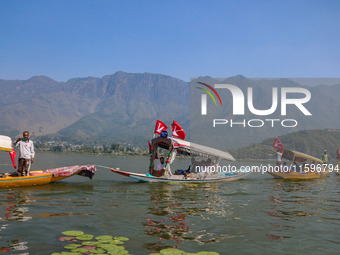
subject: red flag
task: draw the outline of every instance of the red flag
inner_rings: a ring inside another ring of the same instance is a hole
[[[338,148],[337,151],[337,159],[340,159],[340,153]]]
[[[14,149],[12,147],[12,151],[10,152],[9,153],[14,167],[16,170],[16,165],[15,161],[16,153]]]
[[[284,149],[284,148],[281,142],[278,138],[276,138],[272,147],[276,148],[283,151]]]
[[[184,140],[186,135],[184,131],[180,125],[175,121],[173,121],[172,127],[173,131],[172,132],[172,136],[179,138],[183,140]]]
[[[166,125],[162,122],[158,120],[157,120],[154,133],[156,133],[160,135],[161,133],[161,131],[167,130],[167,125]]]

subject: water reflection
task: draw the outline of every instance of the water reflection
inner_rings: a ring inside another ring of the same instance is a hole
[[[272,181],[272,189],[268,197],[271,205],[269,210],[266,213],[271,219],[269,223],[271,227],[272,232],[267,234],[267,238],[275,240],[287,238],[293,238],[294,229],[299,228],[299,223],[303,225],[306,221],[303,217],[314,217],[315,221],[320,219],[322,216],[320,212],[321,210],[325,210],[326,199],[322,193],[325,185],[325,180],[305,181],[286,181]]]
[[[87,198],[87,193],[92,191],[93,187],[85,184],[61,183],[54,183],[51,184],[21,188],[17,188],[10,190],[0,190],[0,237],[2,244],[9,243],[5,246],[0,246],[0,252],[9,250],[14,251],[24,251],[28,250],[28,242],[25,242],[25,233],[16,233],[11,237],[19,238],[14,240],[8,240],[8,236],[7,232],[17,228],[20,224],[27,221],[36,220],[49,217],[56,217],[77,216],[83,214],[82,206],[93,206],[93,201]]]
[[[24,206],[32,202],[28,192],[23,192],[17,193],[13,191],[9,191],[9,192],[0,195],[1,202],[0,206],[5,208],[4,212],[1,209],[1,214],[5,213],[5,215],[0,215],[0,220],[9,221],[18,221],[20,222],[29,220],[33,217],[28,216],[27,213],[29,210],[27,206]]]
[[[4,246],[0,246],[0,252],[17,251],[27,251],[28,249],[27,242],[23,241],[23,239],[14,239],[16,240],[7,241],[8,244]],[[20,255],[27,255],[30,253],[20,253]]]
[[[211,220],[212,216],[224,217],[231,214],[231,208],[228,202],[228,197],[221,198],[217,193],[218,189],[218,184],[206,184],[202,185],[194,184],[181,185],[169,184],[154,184],[149,186],[151,206],[147,208],[148,214],[145,220],[142,224],[145,228],[145,234],[156,237],[159,241],[151,243],[147,243],[143,246],[151,252],[156,252],[164,248],[170,247],[177,248],[182,242],[193,241],[199,244],[204,244],[213,242],[217,242],[223,239],[223,234],[214,233],[207,231],[196,223],[205,220]]]

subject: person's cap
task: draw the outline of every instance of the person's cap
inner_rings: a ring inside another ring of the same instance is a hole
[[[327,150],[324,150],[324,152],[327,152]]]

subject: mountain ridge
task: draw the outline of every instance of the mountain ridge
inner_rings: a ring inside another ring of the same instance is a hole
[[[77,143],[85,142],[90,144],[108,142],[127,142],[133,144],[144,144],[147,138],[152,135],[155,121],[159,119],[169,124],[174,120],[178,121],[186,131],[189,140],[193,130],[201,128],[203,133],[196,142],[209,145],[209,139],[216,136],[216,147],[225,148],[227,143],[227,149],[241,147],[254,142],[259,142],[266,138],[298,130],[296,129],[287,130],[283,128],[269,129],[261,133],[254,129],[244,131],[251,137],[248,141],[240,129],[230,129],[226,138],[219,139],[219,133],[223,127],[216,128],[216,132],[206,136],[203,123],[197,122],[199,118],[191,113],[190,109],[197,106],[190,104],[192,93],[188,82],[164,74],[142,73],[128,73],[120,71],[110,75],[105,75],[100,78],[90,76],[86,77],[72,78],[64,82],[58,82],[44,75],[34,76],[27,80],[0,80],[0,89],[2,97],[0,97],[0,133],[16,136],[26,129],[30,130],[32,135],[39,137],[43,136],[47,139],[54,137]],[[340,116],[340,103],[337,96],[340,92],[340,85],[308,87],[312,94],[312,99],[306,106],[313,114],[313,118],[301,121],[301,129],[340,128],[339,122],[335,116]],[[254,106],[258,109],[267,109],[271,104],[271,91],[270,87],[299,86],[297,82],[285,78],[279,79],[249,79],[241,75],[238,75],[217,81],[236,84],[245,94],[247,87],[254,87]],[[226,118],[231,118],[232,99],[223,97],[223,110]],[[202,76],[196,80],[212,82],[211,78]],[[298,117],[300,112],[295,109],[290,117]],[[246,112],[245,117],[251,117],[250,113]],[[278,116],[273,113],[273,118]],[[196,93],[201,92],[196,89]]]

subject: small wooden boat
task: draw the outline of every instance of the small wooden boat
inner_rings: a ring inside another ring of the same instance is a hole
[[[81,166],[77,165],[75,166],[71,166],[53,169],[49,169],[44,171],[31,171],[29,176],[12,176],[9,174],[3,174],[0,178],[0,188],[9,188],[25,186],[29,186],[46,184],[64,179],[74,175],[79,175],[89,177],[91,180],[97,168],[93,165],[85,165]]]
[[[235,161],[235,159],[229,153],[205,146],[193,143],[172,137],[160,137],[153,138],[150,145],[150,161],[149,172],[145,174],[122,171],[119,168],[115,169],[111,168],[110,170],[115,173],[132,178],[139,181],[148,182],[192,183],[213,182],[222,182],[238,180],[251,173],[248,171],[218,171],[224,168],[219,167],[220,160]],[[178,154],[183,155],[191,156],[191,164],[188,170],[178,170],[173,173],[171,169],[171,165]],[[157,152],[159,148],[167,150],[167,158],[164,165],[164,168],[160,170],[155,169],[155,160],[158,154]],[[196,161],[196,159],[204,159],[201,161]]]
[[[288,149],[284,149],[282,156],[282,165],[271,171],[267,172],[275,178],[298,180],[323,178],[327,176],[329,172],[329,170],[326,166],[321,159],[303,153]],[[284,164],[288,162],[284,161],[286,160],[291,164]]]
[[[19,176],[18,177],[16,173],[12,174],[6,173],[0,175],[0,189],[4,188],[8,188],[46,184],[64,179],[74,175],[79,175],[89,177],[91,180],[94,175],[96,170],[96,166],[92,165],[84,165],[80,166],[76,165],[72,166],[50,169],[43,171],[30,171],[29,176]],[[12,150],[12,142],[10,137],[4,136],[0,136],[0,150],[11,152]]]

